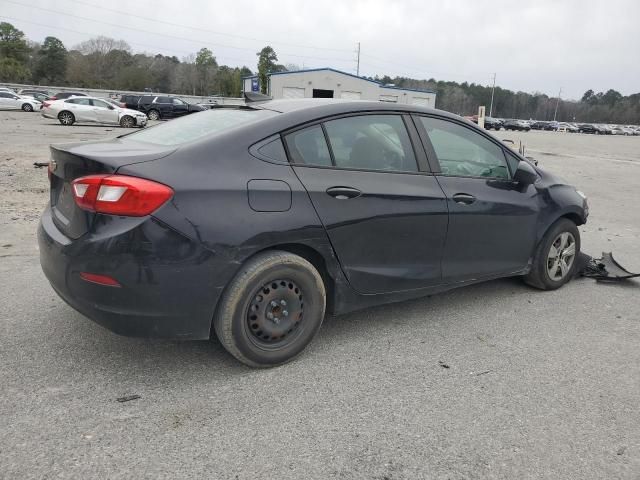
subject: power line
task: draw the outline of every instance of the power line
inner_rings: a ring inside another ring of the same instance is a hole
[[[261,42],[267,44],[276,44],[294,47],[321,50],[343,52],[350,52],[350,50],[326,47],[321,47],[309,45],[304,45],[256,38],[223,32],[216,31],[188,25],[170,22],[127,12],[126,16],[166,25],[200,31],[217,35],[246,40]],[[115,13],[122,15],[122,11],[105,7],[80,0],[67,0],[75,3]]]
[[[136,27],[130,27],[120,24],[111,23],[105,21],[77,15],[57,10],[49,9],[42,7],[34,7],[12,0],[1,0],[3,1],[24,7],[33,8],[58,15],[61,15],[101,24],[129,30],[139,32],[185,41],[200,45],[209,45],[215,47],[255,52],[255,48],[239,47],[230,45],[220,44],[178,36],[146,30]],[[301,55],[290,53],[282,53],[283,56],[302,58],[309,58],[319,60],[348,62],[351,63],[352,59],[336,58],[318,57],[311,55]]]

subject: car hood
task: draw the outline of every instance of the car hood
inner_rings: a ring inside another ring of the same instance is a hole
[[[125,114],[135,116],[140,115],[144,116],[144,113],[143,113],[139,111],[127,108],[119,108],[120,113],[124,115]]]

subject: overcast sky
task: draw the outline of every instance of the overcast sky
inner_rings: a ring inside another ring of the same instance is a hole
[[[472,82],[490,85],[495,71],[498,86],[530,92],[539,91],[555,96],[562,87],[562,97],[578,99],[589,88],[599,91],[613,88],[626,95],[640,91],[640,1],[559,1],[555,0],[515,1],[337,0],[308,1],[300,0],[181,1],[151,0],[122,1],[72,0],[0,0],[0,20],[10,22],[25,32],[29,39],[41,42],[48,35],[57,36],[69,48],[93,36],[104,35],[127,41],[134,50],[184,57],[204,47],[209,47],[222,65],[256,67],[256,52],[268,43],[274,47],[281,63],[301,65],[307,68],[327,66],[356,73],[356,43],[361,42],[360,73],[364,75],[394,75]]]

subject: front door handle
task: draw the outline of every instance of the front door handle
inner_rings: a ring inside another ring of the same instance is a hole
[[[358,197],[363,193],[359,190],[354,188],[348,187],[340,187],[332,187],[326,190],[327,194],[337,199],[341,200],[345,200]]]
[[[472,195],[464,193],[460,193],[453,195],[453,199],[456,203],[460,204],[469,205],[475,202],[476,198]]]

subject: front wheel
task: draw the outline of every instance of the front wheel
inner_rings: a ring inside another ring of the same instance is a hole
[[[216,335],[224,347],[236,358],[247,365],[254,367],[272,367],[288,362],[296,356],[308,345],[320,328],[325,313],[326,295],[323,280],[313,265],[301,257],[284,251],[271,251],[259,254],[245,263],[228,286],[218,306],[213,322]]]
[[[33,112],[33,110],[34,110],[32,105],[28,103],[26,103],[22,105],[22,110],[26,112]]]
[[[552,225],[542,239],[535,252],[530,273],[525,276],[525,282],[532,286],[544,290],[551,290],[559,288],[566,283],[574,276],[577,264],[576,259],[580,252],[580,235],[576,224],[568,219],[562,218]]]
[[[126,115],[121,118],[120,122],[120,126],[124,128],[133,128],[136,124],[136,122],[134,118],[128,115]]]
[[[71,126],[75,122],[75,118],[73,114],[72,113],[67,111],[62,111],[58,116],[58,118],[61,124],[67,126]]]

